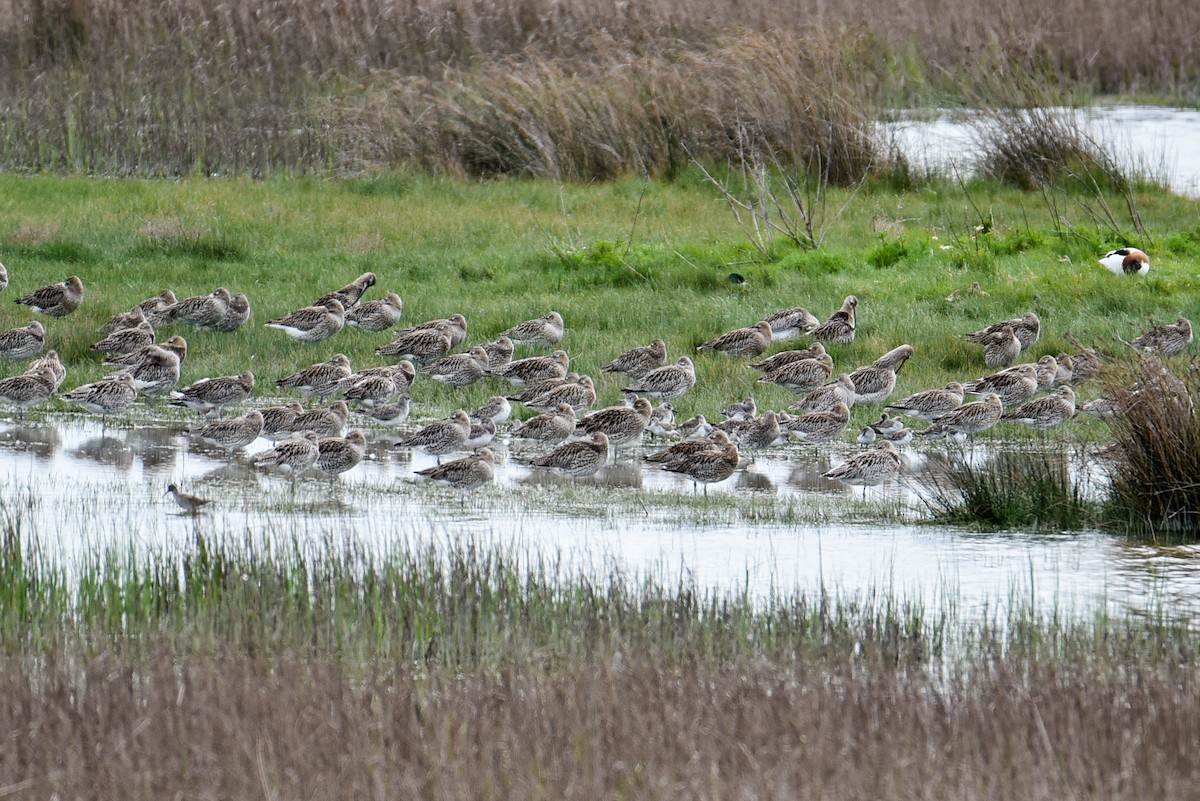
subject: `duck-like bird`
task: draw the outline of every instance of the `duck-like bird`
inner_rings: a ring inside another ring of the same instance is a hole
[[[1146,253],[1136,248],[1121,248],[1107,252],[1098,262],[1115,275],[1120,276],[1129,275],[1144,276],[1150,271],[1150,262]]]

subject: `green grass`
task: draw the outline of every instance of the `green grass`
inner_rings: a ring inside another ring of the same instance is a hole
[[[390,337],[347,330],[319,345],[296,344],[261,325],[370,269],[381,277],[372,295],[394,289],[405,300],[405,323],[463,312],[470,322],[469,343],[485,341],[514,323],[558,308],[569,325],[565,345],[576,369],[593,374],[616,353],[662,335],[673,359],[723,330],[751,324],[775,309],[800,304],[825,317],[850,293],[860,296],[857,342],[833,351],[838,370],[854,368],[904,341],[917,348],[896,389],[903,393],[987,373],[979,350],[961,341],[961,334],[1032,308],[1044,319],[1044,335],[1029,357],[1072,350],[1071,335],[1114,353],[1152,317],[1168,320],[1188,311],[1200,287],[1194,265],[1198,253],[1197,202],[1154,191],[1138,197],[1155,269],[1144,281],[1117,281],[1093,262],[1099,253],[1122,242],[1080,210],[1085,198],[1060,198],[1057,211],[1075,225],[1064,232],[1040,194],[1023,193],[981,181],[965,187],[931,182],[905,194],[871,187],[849,197],[835,191],[830,203],[850,202],[818,251],[798,251],[776,241],[768,259],[752,247],[718,194],[699,175],[687,173],[673,183],[625,179],[601,185],[564,186],[532,181],[461,182],[404,176],[339,181],[319,179],[142,181],[0,176],[0,255],[12,277],[4,300],[77,272],[88,287],[84,307],[69,319],[48,321],[48,339],[71,367],[68,387],[100,377],[99,359],[88,350],[105,318],[169,286],[181,295],[209,292],[219,284],[250,295],[252,323],[232,334],[182,332],[192,345],[183,381],[252,368],[259,377],[259,395],[272,391],[274,379],[342,350],[359,366],[382,363],[373,351]],[[699,386],[676,404],[681,415],[714,414],[730,400],[754,392],[762,407],[781,407],[795,398],[784,390],[756,385],[743,362],[703,353],[696,357]],[[414,390],[417,416],[436,416],[481,402],[504,386],[488,381],[459,392],[418,380]],[[975,279],[990,293],[949,304],[944,297]],[[3,310],[5,326],[23,325],[32,315],[8,301]],[[607,376],[599,382],[602,403],[619,398],[621,381]],[[749,280],[739,288],[725,278],[736,270]],[[978,231],[979,209],[986,210],[987,227]]]

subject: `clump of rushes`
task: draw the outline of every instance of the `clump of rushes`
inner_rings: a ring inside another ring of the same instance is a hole
[[[1195,371],[1188,371],[1180,378],[1177,366],[1154,357],[1139,357],[1135,362],[1124,365],[1105,376],[1106,394],[1112,401],[1116,415],[1105,418],[1113,438],[1110,457],[1111,491],[1108,514],[1117,522],[1150,533],[1172,533],[1194,538],[1200,534],[1200,421],[1196,416],[1193,399],[1200,388],[1200,379]]]
[[[994,454],[982,464],[973,464],[968,460],[955,458],[929,471],[931,477],[922,494],[938,522],[978,526],[989,529],[1030,528],[1041,530],[1080,530],[1094,520],[1093,504],[1086,498],[1082,483],[1071,471],[1067,452],[1060,450],[1039,449],[1029,451],[1002,451]]]

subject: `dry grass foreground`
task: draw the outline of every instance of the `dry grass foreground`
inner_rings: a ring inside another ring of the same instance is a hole
[[[748,663],[717,669],[689,666],[665,669],[648,660],[593,665],[554,675],[416,675],[403,664],[378,665],[371,675],[350,676],[334,663],[318,660],[266,664],[246,655],[178,663],[171,658],[153,659],[141,670],[106,657],[85,663],[6,664],[0,676],[0,794],[20,798],[82,798],[531,799],[929,799],[1193,798],[1200,761],[1200,703],[1193,669],[1109,670],[1088,665],[1007,669],[1001,660],[961,680],[845,667],[813,669]]]

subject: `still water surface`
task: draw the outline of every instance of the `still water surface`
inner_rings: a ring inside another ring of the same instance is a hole
[[[1188,615],[1200,609],[1200,548],[1154,549],[1095,532],[1054,534],[972,532],[923,524],[922,475],[947,452],[940,446],[909,454],[903,480],[866,492],[820,478],[820,473],[858,447],[848,444],[819,452],[800,445],[774,450],[709,491],[708,502],[693,502],[690,482],[626,457],[594,478],[575,484],[528,469],[506,445],[498,445],[497,483],[462,500],[456,492],[414,481],[413,471],[434,463],[433,458],[394,449],[389,440],[373,434],[368,461],[334,480],[313,475],[300,478],[294,493],[288,478],[252,468],[247,457],[270,446],[262,439],[233,461],[190,440],[185,422],[101,428],[99,422],[83,416],[52,415],[24,422],[0,421],[0,478],[4,513],[69,563],[72,557],[107,546],[136,546],[139,552],[187,545],[195,530],[242,539],[296,536],[318,548],[330,540],[359,543],[378,553],[400,545],[445,547],[469,542],[510,546],[520,557],[605,577],[616,569],[632,578],[691,579],[700,587],[756,594],[830,591],[847,597],[882,592],[939,608],[949,601],[967,616],[1030,601],[1042,610],[1084,615],[1102,606],[1114,612],[1167,610]],[[212,501],[199,519],[183,516],[164,492],[169,481]],[[857,524],[872,511],[896,522]]]

